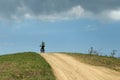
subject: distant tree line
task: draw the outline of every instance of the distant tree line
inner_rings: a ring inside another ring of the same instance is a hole
[[[88,53],[91,55],[103,56],[103,55],[102,53],[97,50],[96,50],[92,47],[91,46],[89,50],[88,48]],[[111,57],[115,57],[117,50],[112,50],[109,56]],[[108,56],[109,55],[104,55],[104,56]],[[119,57],[120,59],[120,54]]]

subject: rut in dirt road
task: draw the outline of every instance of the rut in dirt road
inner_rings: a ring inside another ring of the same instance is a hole
[[[115,71],[107,68],[95,66],[90,65],[83,63],[80,62],[71,57],[71,56],[63,54],[53,53],[55,54],[41,54],[51,66],[53,70],[55,77],[56,75],[56,80],[120,80],[120,72]]]

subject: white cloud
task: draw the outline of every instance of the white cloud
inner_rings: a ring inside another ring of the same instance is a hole
[[[110,11],[109,16],[111,19],[119,21],[120,19],[120,9],[118,10],[114,10]]]
[[[89,0],[85,1],[81,0],[51,0],[53,1],[47,0],[8,0],[0,0],[0,21],[8,20],[11,21],[20,21],[26,19],[37,19],[47,21],[45,20],[49,21],[64,20],[76,19],[80,19],[81,17],[86,18],[86,17],[90,19],[96,19],[116,20],[120,20],[120,0]],[[119,10],[114,10],[117,9]]]
[[[32,17],[29,13],[25,13],[27,14],[24,14],[24,17],[28,19],[31,19]]]
[[[44,21],[49,21],[53,22],[59,20],[63,20],[76,19],[80,19],[78,18],[83,17],[85,11],[84,10],[81,6],[77,6],[73,7],[70,9],[66,11],[58,13],[47,14],[43,14],[35,15],[30,12],[28,12],[30,11],[25,8],[19,8],[20,11],[17,12],[25,11],[24,12],[23,14],[24,18],[25,19],[38,19]],[[13,18],[17,20],[18,19],[17,16],[13,16]]]
[[[11,16],[12,18],[13,19],[17,21],[19,21],[23,19],[36,19],[44,21],[49,21],[53,22],[56,21],[65,20],[78,19],[82,17],[86,14],[85,11],[80,5],[76,6],[73,7],[68,10],[60,12],[61,13],[56,13],[56,12],[49,14],[42,14],[34,15],[34,13],[28,9],[27,10],[27,6],[26,8],[24,5],[20,7],[19,6],[16,12],[16,14]]]
[[[101,21],[104,22],[109,21],[107,22],[111,21],[109,22],[114,21],[120,21],[120,9],[116,9],[118,10],[106,10],[101,12],[97,14],[91,12],[91,15],[86,14],[89,15],[87,17],[92,19],[96,19]]]
[[[78,19],[83,16],[85,11],[84,10],[81,6],[76,6],[74,7],[69,10],[59,13],[55,13],[47,15],[40,15],[37,17],[36,15],[37,18],[41,20],[50,21],[63,20],[76,19]]]
[[[84,10],[81,6],[76,6],[74,7],[70,10],[65,13],[64,14],[64,15],[70,17],[68,16],[73,17],[77,17],[75,18],[80,17],[81,17],[82,14],[83,16]]]
[[[88,31],[95,31],[96,30],[96,26],[94,25],[88,25],[84,28]]]

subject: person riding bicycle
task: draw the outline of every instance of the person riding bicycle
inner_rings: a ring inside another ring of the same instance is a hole
[[[45,53],[45,42],[42,41],[41,46],[40,44],[41,50],[40,48],[41,53]]]

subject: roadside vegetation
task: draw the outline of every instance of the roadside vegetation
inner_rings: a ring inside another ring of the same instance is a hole
[[[74,53],[71,53],[67,54],[78,60],[82,62],[83,62],[93,65],[97,66],[101,66],[105,67],[118,71],[120,71],[120,58],[111,57],[107,56],[102,56],[91,54],[86,54]]]
[[[18,53],[5,55],[0,56],[0,80],[55,80],[55,78],[52,72],[52,70],[50,66],[39,54],[32,52],[26,52],[22,53]]]

